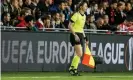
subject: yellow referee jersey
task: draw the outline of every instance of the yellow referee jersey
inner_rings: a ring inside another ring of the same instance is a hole
[[[81,13],[78,12],[74,13],[74,14],[71,18],[72,23],[73,21],[72,28],[74,31],[74,32],[83,33],[84,31],[84,27],[86,19],[86,15],[84,14],[83,16]]]

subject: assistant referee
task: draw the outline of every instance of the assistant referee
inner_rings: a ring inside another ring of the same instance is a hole
[[[72,45],[73,47],[74,45],[75,53],[75,54],[72,60],[72,61],[71,65],[69,69],[69,73],[74,76],[80,76],[80,75],[77,69],[78,69],[79,62],[81,57],[82,57],[83,50],[82,49],[84,41],[88,42],[87,41],[87,37],[85,35],[84,31],[84,27],[86,19],[86,17],[85,13],[87,8],[87,4],[86,2],[82,2],[82,4],[81,2],[78,9],[80,9],[72,15],[71,20],[69,23],[69,26],[68,26],[71,32],[70,37],[70,41]]]

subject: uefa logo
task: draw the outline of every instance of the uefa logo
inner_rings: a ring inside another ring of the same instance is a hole
[[[133,37],[131,37],[128,41],[126,45],[125,54],[125,62],[126,68],[130,71],[132,71],[133,69]]]

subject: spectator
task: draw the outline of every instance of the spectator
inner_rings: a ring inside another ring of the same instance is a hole
[[[32,0],[32,4],[37,7],[38,4],[40,0]]]
[[[23,4],[23,0],[19,0],[19,5],[22,10]]]
[[[96,20],[96,25],[97,29],[102,30],[103,29],[104,21],[102,18],[98,18],[97,22]]]
[[[17,19],[16,16],[20,15],[21,9],[19,5],[18,0],[11,0],[11,1],[8,6],[8,11],[10,14],[12,26],[16,26],[16,24],[19,23],[15,20]],[[6,10],[6,12],[7,12],[7,11]]]
[[[99,4],[98,11],[97,13],[94,13],[95,19],[96,20],[100,17],[101,17],[105,14],[104,9],[102,3],[100,6]]]
[[[34,20],[33,16],[29,15],[25,17],[25,21],[27,25],[26,26],[28,31],[38,31],[38,30],[35,26],[33,20]]]
[[[11,4],[9,10],[10,8],[11,19],[14,19],[15,21],[16,17],[16,16],[20,15],[21,9],[19,5],[19,4],[18,0],[11,0]]]
[[[60,14],[64,14],[65,15],[65,19],[64,24],[67,28],[69,23],[70,18],[70,14],[71,16],[73,12],[71,6],[72,2],[71,1],[73,0],[66,0],[68,1],[63,3],[65,3],[64,10],[63,10],[60,12],[59,10]]]
[[[64,24],[65,19],[65,15],[64,14],[60,14],[60,28],[61,28],[65,29],[66,27]]]
[[[133,16],[127,16],[126,23],[125,25],[127,26],[126,31],[133,31]],[[133,32],[132,33],[133,35]]]
[[[117,29],[118,28],[113,25],[112,27],[109,23],[109,19],[108,15],[105,15],[101,18],[103,18],[104,22],[102,29],[105,30],[116,31]]]
[[[125,19],[125,21],[117,26],[119,27],[118,31],[122,31],[120,32],[116,32],[116,34],[126,34],[126,32],[122,32],[123,31],[127,31],[127,21]]]
[[[25,11],[25,15],[32,15],[32,10],[30,8],[24,7],[23,10]]]
[[[34,17],[35,19],[36,15],[37,6],[39,2],[39,0],[32,0],[31,4],[36,8],[32,11]]]
[[[42,15],[41,11],[37,8],[36,7],[35,13],[35,17],[34,15],[36,21],[37,20],[42,16]]]
[[[105,15],[101,18],[103,18],[104,22],[102,29],[105,30],[111,30],[111,27],[109,23],[109,19],[108,15]]]
[[[109,7],[109,5],[107,1],[106,1],[102,3],[104,11]]]
[[[126,7],[125,4],[126,6],[125,2],[121,1],[118,3],[121,3],[123,8],[123,12],[124,11]]]
[[[66,16],[65,20],[68,21],[69,21],[70,17],[70,16],[73,12],[71,8],[72,2],[72,0],[68,0],[66,3],[66,14],[65,18]]]
[[[66,9],[66,2],[65,1],[61,1],[58,6],[57,6],[53,9],[51,9],[51,12],[57,12],[65,14],[65,12],[64,12]]]
[[[90,6],[88,3],[88,9],[87,7],[86,15],[90,15],[92,10],[92,9],[91,5],[92,7],[91,3]]]
[[[94,22],[95,20],[94,15],[88,15],[86,19],[85,28],[86,29],[90,29],[97,30],[97,28]]]
[[[118,26],[123,25],[127,26],[125,27],[121,27],[120,30],[123,31],[127,30],[128,28],[126,27],[131,27],[133,24],[133,16],[130,16],[128,15],[123,23]]]
[[[78,11],[79,7],[82,2],[82,0],[73,0],[74,5],[73,3],[72,7],[73,5],[73,10],[74,12]]]
[[[66,28],[64,21],[65,19],[65,15],[61,13],[57,13],[59,12],[55,13],[52,20],[52,24],[53,28],[64,28],[62,29]]]
[[[52,28],[51,25],[50,19],[51,20],[50,16],[46,15],[44,16],[39,19],[38,20],[36,23],[36,27],[39,29]]]
[[[7,26],[8,27],[12,25],[11,20],[10,13],[6,12],[5,11],[2,15],[2,22],[3,26]]]
[[[52,0],[45,0],[44,2],[40,1],[37,6],[38,10],[41,11],[41,15],[45,14],[45,13],[49,12],[50,8],[52,4]]]
[[[60,13],[56,12],[53,17],[53,19],[52,24],[54,28],[60,28],[60,22],[61,24],[60,19]]]
[[[26,16],[31,15],[31,10],[29,8],[25,8],[21,11],[20,16],[18,16],[19,23],[15,26],[20,27],[26,27],[27,25],[24,19],[25,17]]]
[[[128,1],[131,3],[132,9],[133,7],[133,0]]]
[[[68,6],[69,6],[71,11],[72,11],[71,6],[72,8],[72,0],[67,0]]]
[[[129,3],[126,3],[126,10],[125,11],[126,15],[131,16],[133,15],[133,9],[132,11],[133,8],[131,7],[131,3],[127,2]]]
[[[91,15],[92,14],[97,14],[98,12],[98,4],[96,2],[92,7]]]
[[[33,4],[31,0],[25,0],[24,5],[23,3],[23,7],[26,7],[31,9],[32,10],[36,9],[35,8],[35,5]]]
[[[110,6],[110,7],[106,9],[106,13],[109,17],[109,21],[110,25],[115,25],[115,17],[116,13],[117,3],[116,1],[113,1]]]
[[[33,1],[34,0],[25,0],[24,5],[23,3],[23,8],[26,7],[31,9],[31,13],[33,16],[34,18],[35,16],[35,14],[36,6]]]
[[[50,20],[51,20],[49,16],[45,16],[42,20],[43,20],[44,28],[51,28]]]
[[[67,4],[67,8],[66,5],[67,3],[65,1],[61,1],[58,6],[52,9],[51,7],[51,13],[57,12],[65,15],[65,19],[67,22],[70,17],[70,15],[71,11],[69,10],[70,8]],[[68,10],[68,8],[69,8],[69,9]]]
[[[1,13],[8,12],[10,12],[9,7],[10,9],[10,0],[4,0],[1,6]]]
[[[44,27],[44,23],[43,25],[44,18],[42,17],[40,18],[36,21],[35,26],[40,30],[42,30]]]
[[[116,13],[115,20],[115,24],[118,25],[124,22],[126,18],[126,15],[123,11],[123,4],[122,3],[118,3]]]
[[[132,20],[128,21],[127,25],[128,23],[128,31],[133,31],[133,17]],[[133,32],[130,33],[133,34]]]

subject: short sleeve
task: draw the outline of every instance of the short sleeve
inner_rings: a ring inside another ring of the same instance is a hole
[[[74,13],[71,18],[71,22],[76,22],[78,14],[76,13]]]

